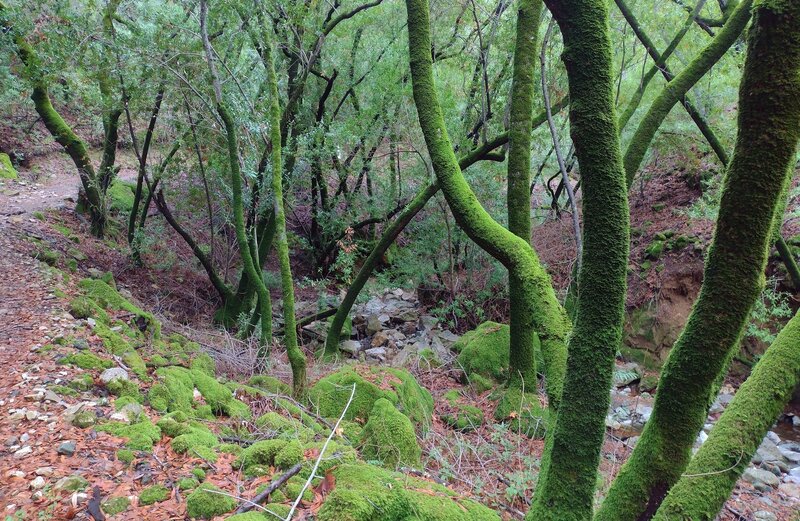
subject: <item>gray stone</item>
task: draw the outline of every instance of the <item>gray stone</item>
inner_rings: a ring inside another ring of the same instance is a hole
[[[353,356],[357,356],[362,349],[362,345],[359,341],[351,340],[347,340],[339,344],[339,349],[344,352],[348,353]]]
[[[751,468],[746,469],[742,477],[746,481],[753,484],[755,487],[760,489],[759,485],[766,485],[770,487],[776,487],[780,484],[780,480],[771,472],[761,469],[749,467]]]
[[[38,476],[50,477],[54,474],[54,470],[53,467],[43,467],[37,468],[34,473]]]
[[[368,334],[374,334],[382,330],[383,328],[378,316],[373,314],[367,318],[367,330]]]
[[[765,438],[757,450],[753,460],[755,463],[781,461],[783,460],[783,456],[775,443],[767,438]]]
[[[76,443],[73,441],[65,441],[60,444],[57,450],[57,453],[62,455],[71,456],[75,454],[76,448]]]
[[[127,372],[123,369],[118,367],[113,367],[103,371],[100,376],[100,378],[103,382],[107,384],[112,381],[117,379],[124,380],[129,380],[129,376]]]
[[[777,517],[773,513],[766,511],[758,511],[754,513],[754,521],[777,521]]]
[[[59,490],[61,489],[71,491],[79,491],[83,490],[88,487],[89,483],[86,479],[78,475],[72,475],[59,479],[54,486],[55,489]]]
[[[776,444],[780,444],[781,443],[781,439],[780,438],[776,433],[772,431],[768,431],[766,435],[766,438]]]
[[[778,491],[791,498],[800,499],[800,485],[793,483],[781,483],[778,487]]]
[[[32,449],[30,446],[26,446],[19,449],[14,452],[14,457],[18,459],[22,459],[26,458],[32,454]]]
[[[381,361],[385,360],[386,353],[386,349],[382,347],[376,347],[365,350],[365,355],[369,358],[376,359]]]
[[[30,483],[30,488],[36,490],[43,488],[46,484],[46,480],[41,476],[37,476],[37,477],[33,479]]]

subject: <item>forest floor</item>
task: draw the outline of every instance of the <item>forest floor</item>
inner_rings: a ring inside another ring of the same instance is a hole
[[[21,179],[0,185],[0,365],[0,470],[0,510],[6,519],[101,519],[95,514],[101,501],[111,496],[132,498],[132,508],[112,519],[185,519],[187,495],[175,484],[198,466],[208,470],[209,481],[244,498],[253,495],[257,487],[270,481],[265,477],[246,480],[234,466],[232,454],[221,454],[214,464],[187,454],[175,454],[166,438],[156,441],[150,456],[138,457],[130,467],[115,456],[124,445],[124,439],[71,424],[69,412],[87,400],[100,419],[114,414],[113,399],[98,382],[100,371],[56,364],[56,358],[79,347],[103,355],[103,343],[93,332],[90,324],[69,314],[69,303],[79,292],[77,281],[93,273],[111,271],[123,293],[157,316],[163,324],[164,334],[178,331],[218,354],[242,345],[206,324],[213,308],[202,277],[184,265],[145,269],[132,267],[122,243],[92,239],[71,209],[77,178],[62,156],[45,155],[32,158],[33,167],[21,170]],[[409,369],[435,397],[433,428],[421,439],[425,472],[460,493],[503,511],[504,519],[518,519],[526,509],[543,442],[529,439],[491,420],[469,433],[455,432],[438,419],[449,410],[443,394],[456,388],[464,401],[481,409],[486,418],[492,418],[494,403],[488,399],[489,392],[478,393],[458,381],[458,372],[450,365],[437,367],[416,363]],[[797,521],[799,487],[789,482],[759,490],[742,479],[720,515],[722,521],[760,520]],[[630,451],[631,435],[622,436],[610,428],[603,450],[601,469],[606,489]],[[652,402],[633,385],[614,390],[615,407],[641,412]],[[143,489],[154,483],[170,484],[169,499],[147,506],[137,503]],[[52,392],[89,373],[95,387],[72,395]],[[289,374],[283,353],[277,353],[270,374],[288,382]],[[41,259],[41,244],[60,255],[55,270]],[[312,380],[333,370],[331,366],[312,363],[309,373]],[[64,259],[76,259],[77,270],[66,278]],[[633,216],[634,226],[644,227],[647,217]],[[131,173],[129,162],[120,173],[124,178]],[[155,420],[157,414],[147,406],[144,412]],[[224,371],[230,375],[241,363]],[[642,248],[633,250],[641,260]],[[177,242],[164,248],[181,248]],[[678,228],[681,222],[663,225]],[[66,338],[71,345],[57,345]],[[662,193],[654,189],[649,197]]]

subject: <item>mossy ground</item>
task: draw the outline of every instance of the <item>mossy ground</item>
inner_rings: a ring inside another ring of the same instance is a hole
[[[483,323],[473,330],[466,333],[454,344],[452,349],[458,353],[457,361],[470,380],[474,379],[481,390],[487,388],[486,379],[502,382],[508,379],[510,334],[510,329],[508,325],[488,321]],[[544,367],[538,336],[534,338],[534,351],[537,367]]]
[[[403,466],[419,467],[420,462],[421,450],[417,440],[413,425],[406,415],[402,413],[388,400],[381,398],[376,401],[361,434],[360,441],[361,452],[365,459],[379,461],[388,468],[395,468]]]

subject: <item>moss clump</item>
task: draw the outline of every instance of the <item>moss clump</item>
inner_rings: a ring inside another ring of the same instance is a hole
[[[154,354],[156,355],[152,355],[146,363],[147,366],[159,368],[157,367],[164,367],[170,365],[170,361],[163,356],[158,354]]]
[[[130,425],[119,422],[109,422],[96,427],[97,431],[105,432],[118,437],[128,438],[126,445],[129,449],[141,451],[148,451],[152,450],[153,444],[161,438],[161,431],[157,426],[151,423],[149,419],[145,417],[138,422]]]
[[[179,490],[183,491],[187,490],[191,490],[199,486],[199,481],[193,477],[185,477],[179,479],[177,483]]]
[[[343,418],[348,420],[368,418],[376,401],[383,398],[394,404],[414,422],[424,430],[429,426],[433,407],[433,400],[429,392],[420,386],[409,372],[401,369],[365,366],[350,366],[333,373],[319,380],[310,390],[309,395],[311,400],[318,408],[321,415],[327,417],[338,417],[344,409],[350,397],[352,386],[356,386],[355,395]]]
[[[190,452],[198,447],[206,447],[210,448],[218,445],[219,441],[216,435],[206,427],[200,424],[195,424],[188,427],[183,434],[179,435],[172,440],[171,446],[175,452],[180,454]]]
[[[126,366],[130,368],[133,373],[137,375],[140,379],[148,379],[148,374],[146,364],[139,354],[135,351],[131,350],[124,353],[123,352],[122,359]]]
[[[88,374],[84,374],[70,381],[68,385],[69,387],[79,391],[87,391],[93,388],[94,382],[92,376]]]
[[[206,474],[204,470],[200,468],[196,468],[192,469],[192,474],[197,480],[201,482],[205,480],[206,478]]]
[[[18,179],[18,174],[13,165],[8,154],[4,153],[0,153],[0,179]]]
[[[453,345],[452,349],[459,353],[457,360],[470,380],[476,380],[481,377],[503,382],[508,378],[509,362],[510,329],[508,325],[488,321],[483,323],[473,330],[466,333]],[[534,353],[537,367],[544,367],[538,336],[534,335]],[[486,389],[486,381],[480,381],[482,388]]]
[[[206,374],[213,377],[215,374],[216,369],[216,365],[213,359],[206,353],[203,353],[192,359],[191,366],[190,366],[192,371],[198,371]]]
[[[327,497],[317,516],[317,521],[369,521],[379,519],[383,521],[435,520],[440,521],[499,521],[500,517],[489,509],[471,500],[465,500],[445,487],[366,464],[341,465],[332,471],[336,480],[336,487]]]
[[[148,400],[152,408],[160,412],[171,411],[182,411],[186,413],[191,412],[194,399],[193,394],[194,385],[190,371],[182,367],[170,366],[156,370],[156,375],[160,381],[153,385],[148,392]]]
[[[463,432],[468,432],[477,428],[483,424],[484,418],[483,412],[479,408],[466,404],[460,403],[460,393],[454,389],[445,393],[443,397],[448,403],[452,410],[450,413],[440,416],[443,422],[456,430]]]
[[[185,423],[180,422],[172,417],[162,417],[156,424],[160,429],[163,434],[171,438],[175,438],[189,432],[191,428]]]
[[[111,497],[102,503],[101,507],[103,512],[109,516],[114,516],[126,511],[130,505],[130,500],[124,496],[117,496],[115,497]]]
[[[117,177],[107,189],[107,195],[109,198],[109,208],[111,212],[122,215],[129,215],[132,209],[134,202],[135,184],[123,181]]]
[[[62,385],[52,385],[48,388],[57,394],[64,396],[72,396],[70,397],[78,396],[79,392],[72,388]]]
[[[320,462],[319,466],[317,470],[317,475],[323,475],[329,470],[339,465],[354,463],[359,460],[359,456],[355,449],[349,444],[337,442],[332,440],[328,445],[323,458]],[[304,449],[314,452],[321,451],[325,441],[320,441],[311,443],[306,445]],[[314,463],[310,459],[308,463],[299,475],[304,478],[307,478]]]
[[[273,411],[270,411],[256,419],[255,424],[263,431],[268,431],[274,437],[284,439],[296,439],[304,443],[314,440],[315,434],[313,430],[303,425],[300,421],[293,418],[288,418]]]
[[[505,389],[499,400],[494,413],[495,420],[508,422],[511,429],[531,438],[538,439],[543,439],[549,425],[550,415],[548,409],[542,407],[536,394],[530,393],[523,393],[519,388]]]
[[[165,501],[170,498],[171,493],[170,489],[160,484],[143,489],[139,496],[139,505],[150,505],[159,502]]]
[[[280,469],[288,469],[304,460],[303,447],[299,441],[295,440],[291,440],[275,455],[274,462],[275,466]]]
[[[252,445],[244,449],[240,455],[234,463],[234,467],[242,467],[247,472],[248,468],[258,465],[273,465],[275,457],[286,445],[289,441],[278,439],[270,439],[256,442]]]
[[[120,397],[128,397],[132,398],[138,402],[143,402],[143,398],[139,390],[139,387],[137,383],[131,380],[125,380],[117,378],[112,380],[106,384],[106,388],[112,395]]]
[[[284,487],[283,491],[287,498],[293,501],[300,495],[306,480],[301,478],[293,477],[287,483]],[[310,487],[303,491],[303,501],[309,502],[314,500],[314,493]]]
[[[265,375],[255,375],[249,379],[248,384],[253,387],[264,390],[273,394],[290,395],[291,393],[291,389],[288,385],[273,377]]]
[[[215,450],[210,447],[200,445],[191,447],[187,452],[190,456],[197,457],[205,461],[213,464],[217,462],[218,456]]]
[[[108,314],[93,300],[84,296],[79,296],[70,301],[70,313],[74,318],[79,319],[94,318],[100,322],[107,323],[109,319]]]
[[[220,491],[220,489],[210,484],[202,484],[193,491],[186,499],[187,509],[187,514],[192,518],[209,519],[229,512],[237,506],[236,500],[228,496],[208,491]]]
[[[97,423],[97,417],[94,412],[87,410],[81,410],[75,414],[71,422],[72,425],[79,428],[84,429],[94,425]]]
[[[234,399],[232,391],[213,377],[200,370],[195,369],[190,372],[195,386],[199,390],[206,402],[214,413],[219,415],[224,414],[233,417],[247,418],[250,417],[250,410],[244,403]]]
[[[469,376],[469,380],[472,386],[475,390],[479,394],[491,389],[495,387],[495,383],[489,378],[484,377],[477,373],[473,373],[473,374]]]
[[[656,239],[651,244],[646,247],[644,254],[646,259],[654,260],[658,260],[660,258],[664,251],[666,243],[664,240],[660,240]]]
[[[381,398],[376,401],[362,432],[360,440],[362,454],[365,458],[382,461],[385,466],[392,468],[400,466],[419,466],[421,452],[412,423],[404,414],[397,410],[393,404],[385,399]]]
[[[113,361],[101,358],[89,352],[79,352],[70,354],[62,358],[57,362],[60,364],[65,364],[73,365],[86,370],[96,370],[107,369],[115,366]]]
[[[126,464],[130,464],[135,458],[135,455],[133,451],[128,449],[119,449],[116,453],[117,460]]]
[[[44,248],[36,254],[36,258],[41,261],[51,266],[56,266],[60,257],[59,253],[50,249]]]
[[[105,350],[110,353],[116,355],[121,355],[126,352],[133,350],[133,348],[128,340],[124,337],[104,324],[98,323],[94,328],[94,333],[102,339]]]
[[[120,295],[115,288],[110,285],[105,281],[101,280],[86,278],[79,282],[79,287],[85,292],[87,296],[93,300],[101,307],[105,309],[111,309],[129,312],[135,316],[134,321],[139,329],[147,329],[156,340],[160,337],[160,323],[156,320],[152,314],[145,312]]]

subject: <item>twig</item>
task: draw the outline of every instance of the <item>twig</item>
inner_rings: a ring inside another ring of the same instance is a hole
[[[286,481],[298,473],[303,468],[303,463],[298,463],[271,483],[265,490],[258,494],[251,500],[246,500],[240,505],[236,511],[236,513],[244,513],[250,511],[257,505],[268,498],[272,492],[273,492],[283,485]]]
[[[316,460],[313,468],[309,476],[293,504],[285,520],[286,521],[290,521],[299,503],[314,477],[327,447],[329,443],[335,434],[349,407],[354,397],[356,389],[356,384],[354,383],[352,387],[351,394],[346,405],[320,451],[320,453]]]

